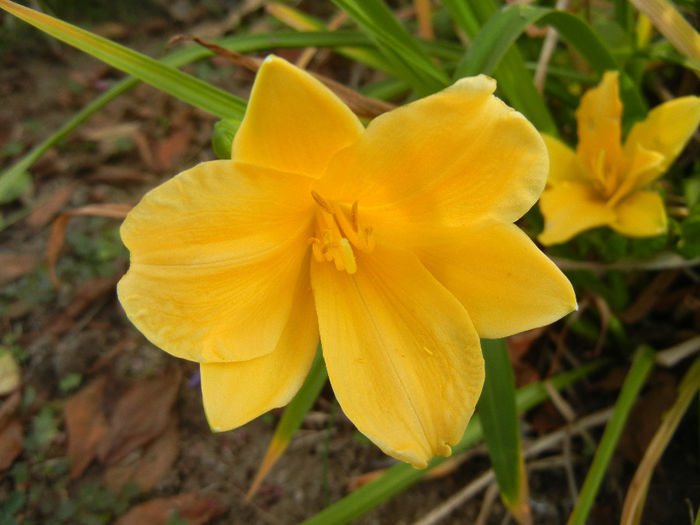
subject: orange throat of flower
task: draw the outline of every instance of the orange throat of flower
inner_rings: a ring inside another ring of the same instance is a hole
[[[617,165],[610,159],[605,150],[600,150],[598,156],[590,164],[589,170],[591,169],[593,186],[598,193],[606,200],[612,198],[619,186],[618,182]]]
[[[374,250],[375,244],[372,228],[360,223],[358,217],[358,204],[356,200],[350,208],[334,201],[327,201],[312,189],[311,194],[318,206],[315,213],[315,227],[314,236],[309,240],[315,259],[320,262],[333,262],[337,270],[353,274],[357,271],[357,263],[354,250],[370,253]]]

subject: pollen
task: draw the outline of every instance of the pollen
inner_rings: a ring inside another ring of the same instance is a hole
[[[344,204],[327,200],[312,190],[311,194],[318,207],[316,211],[314,236],[309,241],[314,256],[318,262],[333,262],[337,270],[353,274],[357,271],[357,263],[354,250],[371,253],[375,248],[373,229],[365,225],[360,221],[357,200],[349,206]]]

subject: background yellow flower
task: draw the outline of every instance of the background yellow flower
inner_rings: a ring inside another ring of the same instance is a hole
[[[576,152],[557,139],[544,135],[551,162],[548,184],[540,200],[540,207],[545,219],[545,227],[538,240],[547,245],[565,242],[583,231],[600,226],[609,226],[621,234],[633,237],[653,236],[663,233],[667,227],[666,211],[660,193],[649,187],[651,183],[663,175],[682,150],[700,122],[700,98],[692,96],[683,97],[662,104],[650,111],[645,120],[634,125],[622,145],[621,140],[621,120],[623,108],[618,93],[618,72],[610,71],[604,74],[601,84],[585,93],[576,114],[578,125],[578,144]]]

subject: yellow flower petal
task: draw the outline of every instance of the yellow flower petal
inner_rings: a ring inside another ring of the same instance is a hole
[[[545,229],[538,237],[539,241],[546,245],[561,243],[567,241],[583,231],[600,226],[611,224],[615,219],[615,214],[591,187],[584,184],[572,182],[565,182],[556,186],[546,189],[540,200],[540,208],[545,219]]]
[[[575,151],[559,140],[549,135],[542,136],[548,151],[550,162],[548,181],[548,185],[555,185],[560,182],[565,181],[582,181],[586,179],[586,174],[578,156]]]
[[[131,321],[155,345],[176,356],[202,362],[213,362],[246,360],[268,354],[275,348],[291,312],[294,287],[303,268],[312,217],[307,178],[297,176],[250,173],[230,161],[215,161],[201,164],[182,173],[148,193],[130,213],[121,227],[122,239],[131,253],[131,267],[118,286],[119,299]]]
[[[667,218],[662,198],[656,191],[637,191],[618,203],[615,209],[617,216],[616,220],[611,223],[611,227],[623,235],[634,237],[643,237],[659,235],[665,232],[667,228]]]
[[[664,170],[660,169],[665,157],[660,153],[646,149],[637,143],[634,151],[630,153],[626,154],[625,163],[623,167],[625,176],[621,179],[618,187],[608,201],[608,206],[613,206],[633,192],[648,185],[654,180],[664,173]]]
[[[306,72],[275,56],[269,56],[258,71],[244,119],[234,139],[232,156],[235,160],[270,168],[280,171],[301,174],[315,179],[322,175],[331,157],[339,150],[357,141],[364,131],[362,124],[346,105],[327,88]]]
[[[503,224],[490,227],[423,250],[419,254],[420,259],[437,279],[460,300],[465,307],[481,339],[505,337],[525,330],[552,323],[576,308],[576,299],[572,286],[564,275],[535,245],[528,236],[513,224]]]
[[[651,110],[644,121],[635,124],[630,131],[625,143],[625,150],[628,155],[633,155],[638,147],[660,153],[665,157],[656,169],[656,174],[661,175],[666,171],[681,152],[700,122],[700,97],[688,96],[669,101],[658,106]],[[645,181],[648,183],[652,178]]]
[[[258,358],[241,362],[204,364],[200,366],[204,407],[209,424],[214,431],[226,431],[240,426],[270,410],[287,404],[303,384],[314,357],[318,342],[318,330],[315,310],[309,282],[309,273],[304,273],[294,299],[294,310],[273,352]]]
[[[340,152],[332,161],[327,176],[317,182],[316,191],[328,199],[349,202],[358,201],[360,213],[381,213],[386,221],[385,235],[393,240],[424,233],[430,230],[498,220],[512,222],[524,214],[536,201],[546,182],[548,163],[543,141],[533,126],[521,115],[493,96],[496,81],[482,75],[463,79],[445,90],[382,115],[372,121],[358,144]]]
[[[609,172],[610,167],[618,165],[621,158],[621,119],[623,108],[618,91],[618,73],[614,71],[607,71],[603,76],[601,83],[596,87],[589,90],[582,96],[579,108],[576,112],[578,127],[578,144],[577,151],[589,170],[596,170],[599,162],[600,154],[604,151],[604,164]]]
[[[370,255],[358,253],[358,271],[352,275],[338,271],[329,263],[312,261],[311,274],[325,361],[331,383],[341,407],[357,427],[386,453],[422,469],[434,455],[450,455],[450,447],[460,440],[478,399],[484,377],[483,361],[478,337],[464,307],[423,266],[413,254],[378,248]]]

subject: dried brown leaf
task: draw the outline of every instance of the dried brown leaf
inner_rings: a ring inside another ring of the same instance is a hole
[[[618,317],[623,321],[629,324],[637,322],[647,315],[654,307],[656,303],[664,293],[682,273],[681,270],[676,269],[664,271],[658,274],[644,289],[636,298],[632,304],[623,312]]]
[[[11,466],[16,458],[21,453],[23,444],[23,432],[21,422],[16,418],[12,418],[4,427],[0,428],[0,471],[5,470]]]
[[[68,202],[73,192],[73,187],[70,185],[66,185],[53,192],[50,196],[34,209],[27,219],[27,224],[34,230],[39,230],[48,224],[63,208]]]
[[[511,360],[519,360],[528,352],[534,343],[547,329],[546,326],[525,331],[509,337],[507,339],[507,345]]]
[[[566,423],[566,422],[557,408],[551,401],[546,401],[546,402],[537,407],[529,417],[530,423],[537,433],[544,434],[553,431]]]
[[[106,217],[121,219],[125,218],[132,206],[127,204],[111,203],[103,203],[84,206],[70,211],[59,216],[53,223],[47,246],[47,262],[49,275],[52,282],[56,288],[60,288],[60,282],[55,273],[55,264],[63,244],[65,235],[65,229],[68,221],[73,217],[79,215],[84,215]]]
[[[147,173],[128,167],[109,165],[100,165],[94,173],[86,177],[85,180],[92,183],[101,183],[110,184],[115,186],[122,187],[127,184],[142,184],[153,181],[155,179],[154,175]]]
[[[376,470],[370,471],[359,475],[353,476],[349,479],[348,484],[348,491],[352,493],[358,490],[369,483],[373,482],[385,473],[387,469],[378,469]]]
[[[67,402],[64,410],[68,440],[68,450],[67,455],[72,459],[72,467],[70,473],[70,479],[77,479],[97,455],[97,450],[107,431],[107,422],[102,409],[104,396],[104,391],[107,380],[106,376],[101,376],[72,396]]]
[[[203,525],[221,513],[223,509],[221,504],[216,500],[189,493],[171,497],[154,499],[136,506],[116,521],[113,525],[166,525],[173,517],[177,516],[185,521],[190,525]]]
[[[610,307],[605,299],[600,295],[591,293],[591,300],[593,304],[597,309],[600,320],[600,335],[596,343],[596,345],[590,354],[595,357],[599,356],[606,341],[610,319],[612,315]]]
[[[123,146],[121,142],[125,139],[132,139],[133,135],[139,131],[140,124],[133,122],[123,122],[119,123],[104,123],[98,126],[83,129],[80,133],[83,138],[97,143],[99,154],[103,157],[107,157],[121,150]]]
[[[39,256],[34,254],[6,253],[0,253],[0,286],[3,286],[29,273],[34,270],[40,261]]]
[[[21,399],[21,394],[19,390],[11,394],[0,406],[0,427],[4,427],[8,422],[12,416],[16,413],[20,405]]]
[[[308,72],[332,91],[356,114],[361,117],[373,118],[397,107],[387,102],[367,97],[348,87],[332,79],[314,72]],[[190,39],[220,56],[224,57],[233,63],[255,73],[262,64],[263,60],[247,56],[203,40],[199,38],[186,35],[181,35],[170,41]]]
[[[170,420],[170,412],[176,399],[182,373],[179,368],[173,368],[158,377],[138,383],[129,389],[117,402],[109,421],[109,431],[98,450],[98,456],[101,461],[107,464],[114,464],[131,452],[148,443],[159,436],[165,431]]]
[[[102,354],[92,366],[88,369],[88,373],[91,374],[101,370],[111,364],[111,362],[123,352],[135,348],[137,343],[137,339],[133,337],[128,337],[123,339],[110,348],[107,352]]]
[[[516,385],[518,388],[537,381],[541,379],[540,374],[536,368],[524,360],[525,357],[535,342],[547,329],[547,327],[542,327],[523,332],[507,338],[507,345],[511,361],[513,365]]]
[[[664,413],[673,403],[677,396],[676,378],[669,372],[657,370],[650,379],[651,387],[637,402],[630,415],[629,420],[620,439],[618,450],[629,460],[635,463],[639,463],[661,423]]]
[[[159,170],[153,153],[149,139],[141,132],[135,132],[131,138],[135,143],[140,157],[143,162],[149,171],[153,172]]]
[[[172,167],[173,163],[185,151],[192,141],[193,135],[192,129],[186,127],[177,130],[171,134],[164,140],[160,142],[157,147],[157,160],[162,171],[169,171]]]
[[[61,312],[52,318],[42,332],[57,336],[62,335],[69,331],[75,324],[77,318],[91,305],[96,301],[105,295],[114,293],[114,288],[121,275],[117,275],[107,278],[97,278],[86,282],[80,285],[71,303]]]
[[[109,467],[104,471],[103,482],[106,487],[116,493],[120,492],[127,483],[133,482],[138,485],[142,493],[150,491],[167,473],[177,458],[179,451],[179,437],[176,414],[173,414],[164,433],[148,445],[144,450],[142,455],[134,459],[129,454],[116,464]]]
[[[609,370],[605,377],[591,386],[594,390],[601,389],[611,391],[616,391],[621,389],[627,376],[627,373],[630,367],[624,366],[615,366]]]

